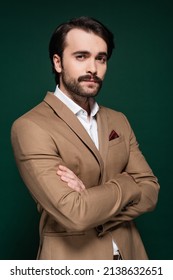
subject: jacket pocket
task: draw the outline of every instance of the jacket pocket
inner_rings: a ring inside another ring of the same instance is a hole
[[[109,141],[109,147],[116,145],[122,142],[123,140],[124,142],[124,136],[120,136],[117,138]]]

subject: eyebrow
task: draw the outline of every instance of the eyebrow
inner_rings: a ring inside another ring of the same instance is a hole
[[[83,51],[79,51],[73,52],[73,55],[80,54],[86,54],[86,55],[91,53],[88,51],[81,50]],[[96,55],[98,56],[102,55],[100,56],[106,56],[107,57],[108,56],[106,52],[100,52]]]
[[[109,55],[105,52],[99,52],[98,55],[105,56],[107,57]]]

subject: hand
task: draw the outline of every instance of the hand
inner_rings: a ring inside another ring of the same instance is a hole
[[[78,192],[84,191],[85,187],[83,183],[71,170],[66,167],[62,165],[59,165],[57,172],[57,175],[59,175],[62,181],[66,182],[70,188]]]

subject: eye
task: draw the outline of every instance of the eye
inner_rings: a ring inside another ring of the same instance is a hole
[[[86,59],[86,55],[84,54],[79,54],[75,56],[78,61],[82,61]]]
[[[105,55],[99,55],[96,59],[102,64],[106,64],[107,62],[107,56]]]

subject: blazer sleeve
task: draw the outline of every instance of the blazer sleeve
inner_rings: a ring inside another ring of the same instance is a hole
[[[91,187],[80,193],[74,191],[68,187],[66,183],[62,182],[56,172],[59,164],[65,164],[61,157],[55,142],[50,133],[46,131],[38,124],[26,117],[23,117],[14,122],[11,133],[11,139],[17,166],[25,184],[28,188],[35,201],[50,215],[67,230],[80,231],[96,227],[101,224],[105,223],[120,212],[122,208],[126,206],[131,201],[138,202],[140,198],[141,194],[140,188],[134,182],[133,178],[128,176],[128,174],[120,174],[110,181],[100,186]],[[131,183],[131,188],[127,191],[126,182]],[[123,176],[123,182],[119,183],[119,182]]]
[[[99,227],[100,235],[104,234],[108,230],[115,227],[124,222],[131,221],[146,212],[152,211],[156,206],[158,200],[158,196],[160,188],[157,177],[153,173],[151,169],[139,148],[139,145],[137,141],[134,133],[126,117],[123,115],[127,125],[130,132],[129,143],[129,157],[128,162],[124,171],[129,179],[127,179],[127,187],[131,186],[131,178],[133,178],[134,183],[140,188],[141,194],[140,200],[136,203],[135,201],[130,201],[126,206],[121,209],[120,213],[116,213],[114,217],[104,224]],[[120,187],[124,182],[124,177],[118,179]]]

